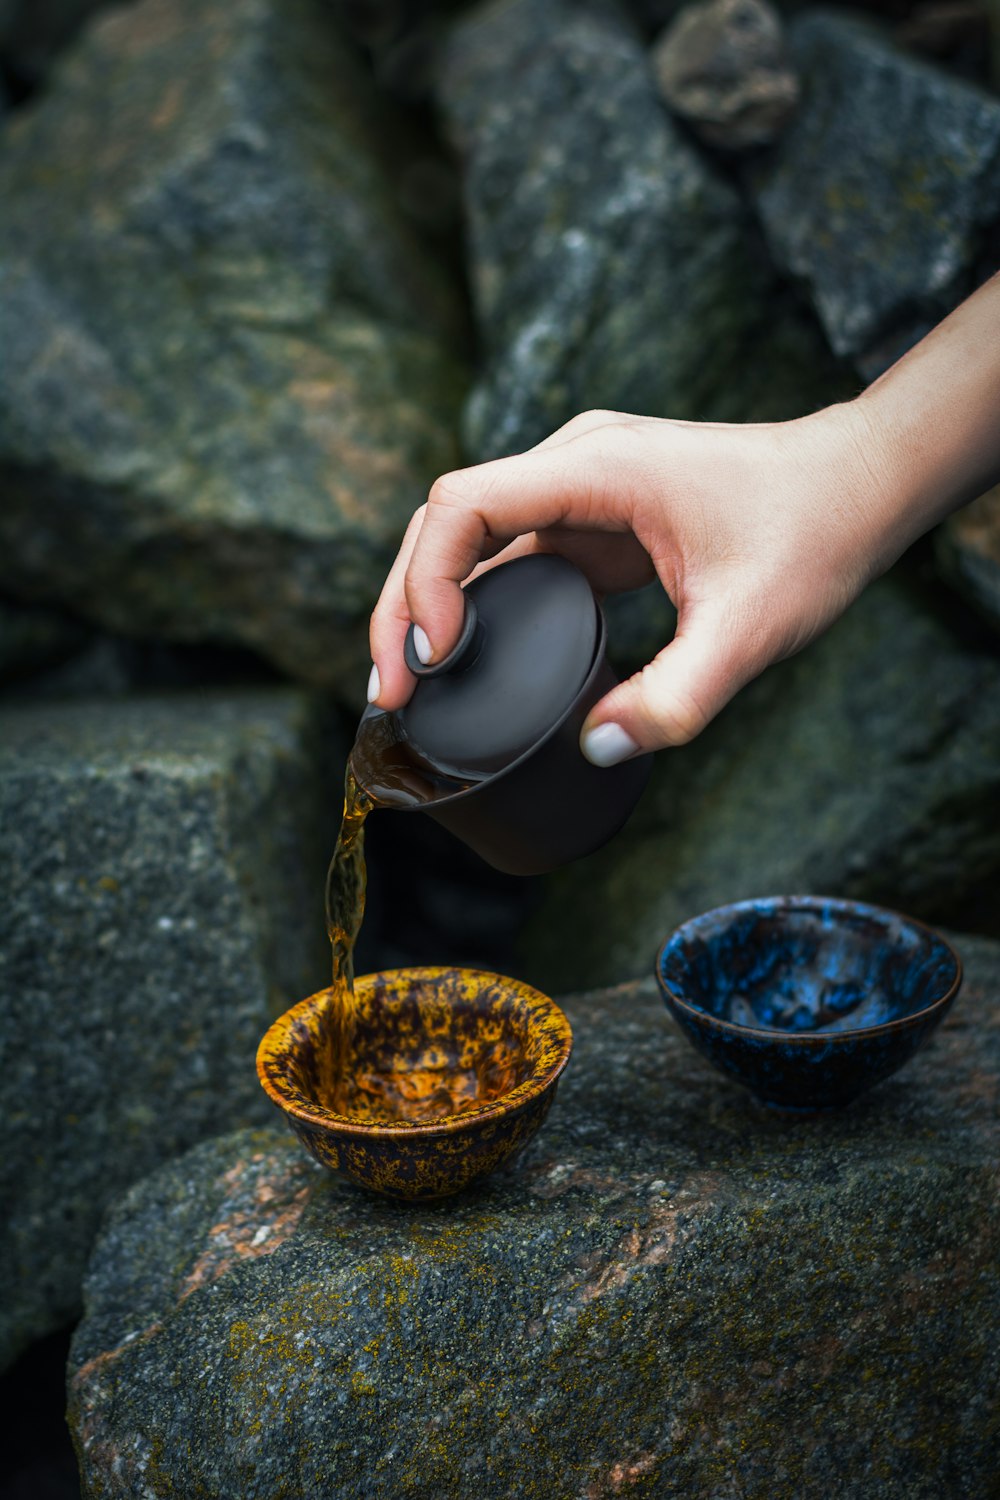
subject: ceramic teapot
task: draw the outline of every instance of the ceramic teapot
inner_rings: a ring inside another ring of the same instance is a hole
[[[374,789],[375,801],[425,811],[501,871],[525,875],[545,872],[599,848],[619,830],[633,810],[649,776],[653,756],[647,754],[609,768],[597,768],[583,757],[578,738],[588,711],[619,681],[606,659],[607,630],[603,612],[584,575],[563,557],[534,553],[491,568],[464,587],[465,617],[459,641],[444,659],[424,666],[416,655],[411,625],[404,646],[405,663],[418,680],[410,701],[392,715],[373,707],[363,715],[358,741],[391,743],[413,769],[410,785],[421,789],[414,795],[383,797]],[[359,781],[371,789],[372,771],[355,765]]]

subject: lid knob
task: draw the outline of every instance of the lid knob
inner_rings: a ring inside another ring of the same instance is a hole
[[[450,672],[464,670],[475,662],[482,649],[484,631],[479,622],[478,611],[474,600],[468,592],[463,591],[464,607],[464,618],[459,638],[451,651],[439,661],[424,664],[417,655],[414,637],[415,626],[411,623],[407,631],[403,649],[404,661],[409,671],[418,678],[430,678]]]
[[[593,664],[601,629],[598,605],[586,577],[562,556],[534,553],[501,563],[476,577],[464,588],[465,614],[460,641],[442,660],[424,666],[416,655],[411,624],[404,643],[404,661],[418,680],[409,702],[396,712],[397,730],[415,763],[434,772],[474,780],[504,770],[542,741],[570,709]]]

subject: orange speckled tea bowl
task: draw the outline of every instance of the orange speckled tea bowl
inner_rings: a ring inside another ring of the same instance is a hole
[[[436,1199],[458,1192],[520,1151],[537,1132],[548,1112],[573,1042],[568,1020],[550,998],[520,981],[487,972],[449,968],[413,968],[371,974],[355,982],[356,1021],[340,1079],[335,1078],[337,1008],[335,992],[326,989],[296,1005],[269,1028],[258,1049],[257,1070],[262,1085],[308,1150],[321,1164],[367,1188],[398,1199]]]

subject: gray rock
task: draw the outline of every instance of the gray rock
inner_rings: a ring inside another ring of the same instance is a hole
[[[944,573],[972,605],[996,630],[1000,631],[1000,486],[996,486],[951,517],[935,534],[935,549]]]
[[[0,582],[18,597],[60,602],[122,634],[248,645],[290,673],[361,694],[367,662],[367,616],[405,523],[436,473],[456,462],[453,435],[463,381],[442,343],[455,337],[459,322],[452,287],[396,207],[390,169],[403,125],[377,100],[371,83],[317,0],[148,0],[100,19],[62,67],[49,93],[11,123],[0,165],[0,347]]]
[[[751,684],[696,741],[682,749],[660,752],[649,786],[630,823],[604,850],[552,876],[524,939],[525,964],[551,989],[650,973],[658,948],[677,924],[700,911],[743,897],[804,891],[869,899],[928,918],[996,933],[1000,874],[1000,659],[968,646],[894,578],[871,587],[821,641]]]
[[[320,789],[320,758],[330,755],[315,708],[287,689],[243,694],[148,697],[123,702],[4,708],[0,713],[0,993],[0,1120],[0,1200],[4,1205],[0,1252],[0,1364],[78,1312],[82,1271],[104,1206],[136,1178],[208,1134],[265,1116],[254,1071],[255,1046],[276,1010],[319,987],[323,979],[322,863],[331,842]]]
[[[687,418],[733,419],[795,415],[829,399],[838,379],[816,329],[772,303],[773,275],[752,240],[743,206],[733,188],[702,159],[662,107],[646,52],[614,4],[571,4],[564,0],[496,0],[459,21],[443,51],[438,92],[447,126],[463,164],[471,276],[483,354],[483,370],[465,413],[465,442],[476,460],[525,449],[581,410],[595,407]]]
[[[799,83],[788,59],[780,16],[766,0],[701,0],[685,7],[656,43],[653,54],[656,77],[665,102],[677,114],[687,120],[698,135],[710,145],[737,151],[772,143],[787,123],[799,100]]]
[[[1000,954],[995,944],[962,941],[967,989],[930,1046],[903,1072],[841,1115],[807,1122],[772,1116],[710,1069],[673,1030],[648,983],[567,1001],[577,1051],[545,1128],[515,1171],[440,1207],[400,1207],[359,1193],[323,1175],[283,1131],[244,1132],[202,1146],[133,1190],[111,1219],[87,1273],[87,1312],[70,1355],[70,1417],[88,1500],[184,1494],[211,1500],[336,1497],[340,1500],[607,1499],[622,1495],[710,1500],[826,1500],[926,1500],[992,1493],[998,1428],[1000,1297],[995,1115],[1000,1076]]]
[[[880,373],[970,291],[986,228],[1000,221],[1000,102],[979,90],[894,49],[864,24],[820,12],[797,18],[790,30],[793,57],[803,79],[802,105],[770,157],[754,174],[756,203],[768,245],[779,266],[806,284],[834,352],[851,358],[866,378]]]

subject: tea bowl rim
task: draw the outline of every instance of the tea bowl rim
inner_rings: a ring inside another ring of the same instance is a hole
[[[303,1095],[288,1093],[265,1072],[266,1057],[287,1054],[288,1048],[277,1044],[299,1018],[318,1009],[333,991],[329,986],[300,1001],[273,1021],[258,1044],[256,1063],[258,1079],[267,1096],[286,1114],[318,1129],[368,1140],[414,1139],[457,1134],[489,1120],[509,1118],[554,1087],[569,1061],[574,1042],[568,1017],[550,996],[521,980],[492,971],[451,965],[402,967],[377,971],[355,978],[355,991],[381,980],[391,985],[404,977],[412,982],[437,980],[452,973],[506,987],[534,1004],[541,1002],[559,1031],[559,1056],[542,1075],[533,1074],[499,1098],[467,1110],[428,1121],[369,1122],[331,1111],[321,1104],[302,1102]]]
[[[936,929],[919,919],[890,907],[846,898],[806,894],[749,897],[718,905],[685,920],[670,933],[658,949],[655,968],[657,982],[667,1008],[675,1007],[698,1023],[738,1037],[806,1047],[823,1048],[904,1031],[937,1012],[948,1008],[960,990],[964,975],[961,957],[951,943]],[[725,1019],[695,1005],[668,984],[663,972],[667,949],[684,933],[713,917],[755,909],[766,903],[773,904],[788,913],[832,908],[841,916],[850,913],[862,913],[878,918],[892,918],[942,946],[954,967],[952,978],[946,990],[925,1007],[874,1026],[853,1026],[837,1032],[804,1032],[781,1028],[756,1027]]]

